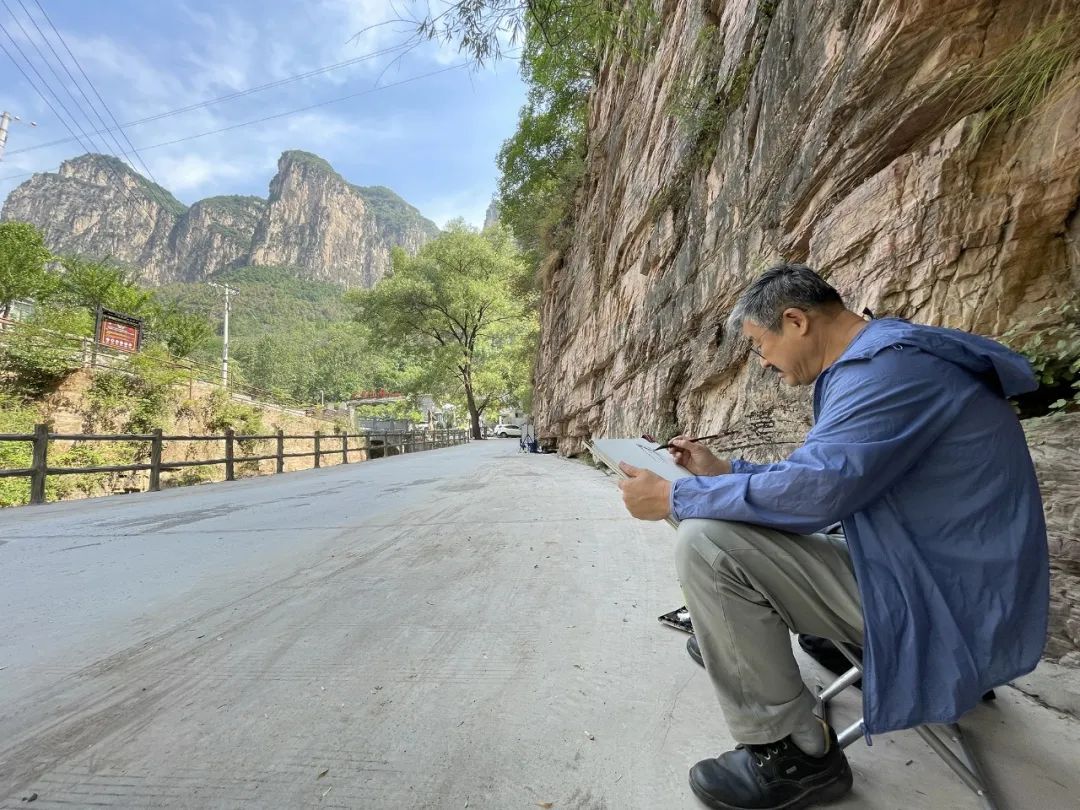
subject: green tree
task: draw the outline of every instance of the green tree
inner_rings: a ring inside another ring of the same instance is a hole
[[[179,358],[187,358],[207,344],[214,333],[214,327],[208,319],[199,313],[188,310],[173,302],[167,301],[163,302],[155,301],[150,309],[149,321],[149,331],[154,338],[165,345],[173,356]]]
[[[64,272],[59,281],[58,299],[71,306],[84,307],[94,313],[99,306],[130,315],[139,316],[148,312],[152,294],[135,283],[126,270],[108,263],[71,256],[60,259]]]
[[[616,2],[582,2],[578,0],[447,0],[434,9],[428,3],[426,14],[390,20],[412,28],[412,34],[402,45],[415,45],[424,40],[437,40],[454,45],[469,58],[479,65],[507,57],[507,45],[514,51],[531,29],[537,31],[551,48],[570,49],[575,43],[585,43],[593,57],[608,45],[637,50],[641,48],[650,25],[655,19],[654,0],[620,0]]]
[[[622,0],[614,3],[573,0],[450,0],[423,15],[396,20],[412,27],[412,35],[406,45],[432,38],[455,46],[478,65],[504,58],[508,42],[514,50],[521,48],[520,69],[529,89],[514,135],[505,142],[498,156],[500,219],[509,226],[536,267],[548,252],[566,247],[575,194],[583,176],[588,98],[595,86],[602,59],[616,53],[636,58],[647,52],[659,25],[654,0]]]
[[[7,318],[10,314],[12,303],[16,300],[24,298],[37,298],[50,287],[50,277],[45,268],[46,263],[53,257],[45,246],[41,232],[28,222],[0,222],[0,316]]]
[[[571,211],[574,194],[584,170],[585,142],[588,96],[594,85],[597,60],[595,32],[579,24],[580,12],[565,10],[546,19],[544,26],[530,17],[520,64],[522,76],[529,88],[525,104],[520,111],[517,129],[498,152],[500,219],[509,226],[536,265],[549,250],[561,247],[565,223]],[[566,42],[565,46],[551,47],[551,36]]]
[[[7,333],[0,349],[0,371],[7,373],[12,389],[29,398],[36,398],[83,364],[83,345],[79,338],[89,336],[93,329],[92,317],[83,309],[59,307],[47,304],[36,307],[31,317],[18,328]]]
[[[515,350],[535,328],[535,296],[527,290],[527,274],[522,258],[503,227],[494,227],[481,234],[459,221],[451,223],[441,236],[425,244],[413,258],[400,249],[394,250],[392,272],[371,290],[349,292],[345,298],[355,309],[357,320],[368,327],[376,348],[401,352],[407,363],[399,372],[413,394],[425,391],[437,395],[454,389],[465,398],[474,438],[480,438],[480,417],[493,402],[509,402],[519,389],[521,379],[529,370],[514,367]]]

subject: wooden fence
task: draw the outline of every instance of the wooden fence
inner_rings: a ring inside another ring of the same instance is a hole
[[[281,430],[269,435],[237,435],[230,428],[222,435],[163,435],[160,429],[148,434],[64,434],[50,433],[47,424],[37,424],[33,434],[0,434],[0,442],[29,442],[33,444],[32,466],[24,469],[0,469],[0,477],[26,477],[30,479],[30,504],[45,503],[46,481],[48,475],[150,471],[149,491],[159,491],[162,471],[173,471],[187,467],[224,464],[226,481],[235,480],[235,464],[276,459],[275,474],[284,472],[284,458],[309,457],[314,459],[313,466],[319,469],[323,456],[340,453],[342,463],[347,464],[350,450],[363,450],[369,460],[374,452],[384,455],[415,452],[461,444],[469,441],[468,431],[447,429],[428,432],[350,434],[337,431],[325,434],[318,431],[310,435],[287,435]],[[150,442],[150,454],[148,463],[102,466],[74,467],[48,467],[48,448],[50,441],[78,441],[100,441]],[[164,461],[162,457],[165,443],[172,441],[224,441],[224,458],[206,460]],[[276,440],[276,453],[245,456],[235,455],[237,441]],[[314,443],[312,452],[285,452],[283,443],[287,440],[310,440]],[[350,439],[364,442],[350,448]]]

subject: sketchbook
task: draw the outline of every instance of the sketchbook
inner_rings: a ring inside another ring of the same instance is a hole
[[[692,476],[691,472],[676,464],[667,450],[657,450],[660,444],[642,439],[597,439],[587,444],[595,460],[601,462],[621,478],[628,478],[618,466],[621,461],[633,466],[649,470],[670,481]],[[673,527],[678,527],[678,521],[670,516],[665,520]]]
[[[660,444],[642,439],[597,439],[589,444],[589,448],[596,460],[600,461],[622,478],[628,477],[618,468],[621,461],[636,467],[647,469],[670,481],[693,475],[688,470],[676,464],[667,450],[657,450]]]

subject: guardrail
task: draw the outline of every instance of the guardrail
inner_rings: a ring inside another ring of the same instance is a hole
[[[431,432],[349,434],[344,432],[304,434],[286,434],[281,430],[267,435],[238,435],[231,428],[221,435],[164,435],[160,429],[147,434],[68,434],[50,433],[47,424],[37,424],[33,434],[0,434],[0,442],[30,442],[33,446],[31,467],[19,469],[0,469],[0,478],[15,477],[30,477],[30,504],[45,503],[46,480],[49,475],[150,471],[149,491],[159,491],[162,472],[197,466],[224,465],[226,481],[235,480],[235,464],[276,459],[275,473],[283,473],[285,458],[309,457],[314,459],[314,467],[319,469],[323,456],[340,454],[342,463],[349,463],[349,450],[364,450],[368,461],[374,451],[385,457],[390,448],[400,448],[400,453],[410,453],[462,444],[471,440],[468,431],[444,429]],[[48,446],[51,441],[117,441],[150,443],[149,463],[79,467],[48,467]],[[164,443],[171,441],[224,441],[224,458],[205,460],[163,461]],[[236,456],[236,441],[276,440],[276,452],[262,455]],[[285,452],[284,440],[310,440],[314,443],[312,452]],[[364,439],[363,444],[350,448],[349,439]]]

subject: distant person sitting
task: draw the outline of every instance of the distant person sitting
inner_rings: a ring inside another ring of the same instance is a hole
[[[849,791],[853,776],[833,731],[814,715],[815,698],[803,684],[788,632],[805,633],[863,647],[863,720],[867,735],[926,724],[955,722],[991,689],[1033,670],[1046,640],[1049,594],[1047,536],[1038,484],[1020,423],[1007,398],[1038,387],[1027,360],[991,340],[954,330],[917,325],[893,318],[866,321],[845,307],[837,291],[804,265],[780,265],[767,271],[739,298],[729,324],[732,335],[739,330],[760,366],[788,385],[814,385],[814,425],[802,446],[783,461],[767,465],[723,459],[685,437],[673,439],[675,461],[695,474],[672,483],[648,471],[624,465],[623,497],[630,514],[643,519],[677,518],[676,565],[704,663],[738,748],[694,765],[688,776],[694,793],[710,808],[796,808],[833,800]],[[819,532],[840,520],[847,539]]]

